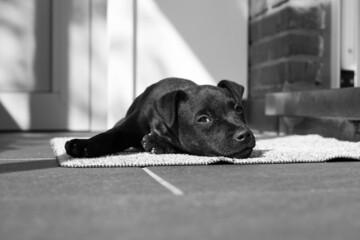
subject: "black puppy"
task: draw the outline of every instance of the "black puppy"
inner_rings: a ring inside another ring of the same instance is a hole
[[[247,126],[241,102],[244,87],[234,82],[223,80],[218,83],[217,87],[208,85],[198,85],[189,80],[177,78],[167,78],[149,87],[139,96],[134,100],[125,117],[112,128],[89,139],[74,139],[67,142],[65,146],[67,153],[74,157],[96,157],[114,153],[124,150],[130,147],[142,148],[146,151],[158,154],[165,153],[185,153],[209,156],[222,156],[240,158],[246,158],[250,156],[255,144],[254,136]]]

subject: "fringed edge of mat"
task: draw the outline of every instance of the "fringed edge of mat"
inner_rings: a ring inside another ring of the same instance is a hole
[[[71,163],[67,164],[66,161],[63,161],[56,157],[58,166],[68,168],[98,168],[131,167],[140,167],[138,168],[147,167],[173,166],[212,166],[218,164],[241,165],[253,165],[268,164],[270,165],[295,163],[299,164],[306,163],[325,163],[329,161],[334,161],[334,159],[343,159],[347,161],[351,160],[352,161],[360,160],[360,159],[348,158],[339,157],[321,160],[291,160],[269,161],[253,161],[233,162],[223,161],[221,158],[220,160],[206,163],[202,162],[196,163],[192,162],[192,163],[177,164],[171,163],[164,163],[142,164],[88,164],[80,165]],[[76,159],[72,159],[67,161],[77,160]]]

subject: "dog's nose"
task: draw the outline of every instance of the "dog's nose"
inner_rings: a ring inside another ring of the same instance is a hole
[[[252,136],[251,132],[248,130],[241,130],[243,131],[239,131],[235,133],[234,138],[237,141],[241,142],[245,142],[250,140]]]

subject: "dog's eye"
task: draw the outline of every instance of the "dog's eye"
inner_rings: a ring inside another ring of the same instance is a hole
[[[202,115],[204,116],[200,116],[197,121],[197,122],[202,123],[207,123],[211,122],[211,120],[208,116]]]
[[[243,108],[241,106],[237,105],[236,104],[235,108],[234,108],[236,113],[238,114],[242,114],[243,112]]]

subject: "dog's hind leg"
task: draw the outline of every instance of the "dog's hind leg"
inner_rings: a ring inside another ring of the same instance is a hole
[[[107,155],[119,152],[124,150],[130,147],[136,147],[141,146],[140,144],[143,134],[137,125],[137,114],[131,114],[122,122],[111,129],[107,131],[94,136],[88,139],[73,139],[65,143],[65,148],[68,155],[81,158],[96,157]]]

